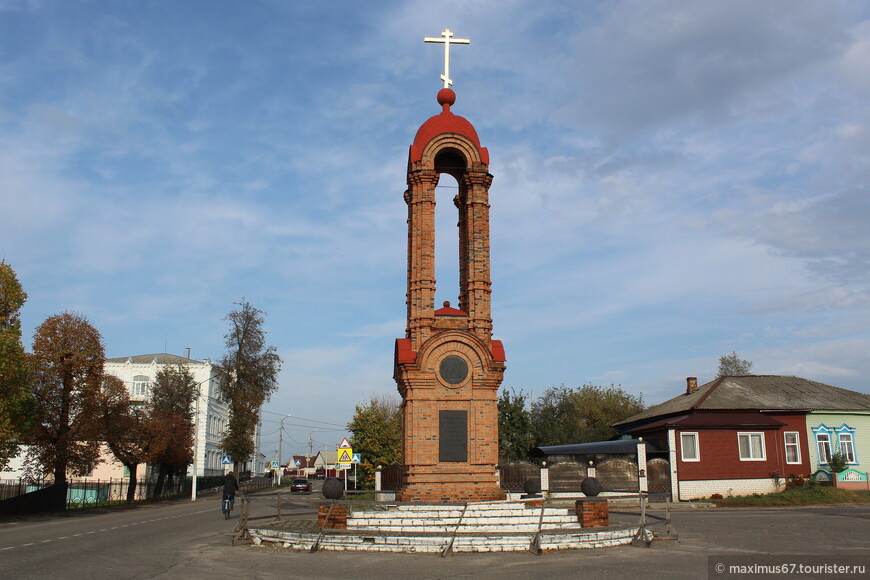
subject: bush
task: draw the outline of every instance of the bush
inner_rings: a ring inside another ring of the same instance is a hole
[[[802,487],[808,485],[810,485],[813,480],[812,479],[799,474],[790,474],[786,479],[786,489],[794,489]]]
[[[832,472],[839,473],[847,469],[848,465],[848,461],[846,456],[842,453],[838,451],[831,456],[829,462],[829,466]]]

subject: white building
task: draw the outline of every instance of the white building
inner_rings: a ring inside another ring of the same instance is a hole
[[[221,448],[221,442],[227,426],[228,408],[219,398],[218,387],[218,366],[208,360],[196,360],[171,354],[161,353],[107,359],[104,365],[104,373],[116,376],[123,381],[129,392],[132,400],[143,403],[150,397],[152,386],[158,372],[170,365],[184,365],[197,383],[198,395],[194,403],[196,433],[194,454],[195,458],[194,470],[198,476],[221,475],[233,466],[223,466],[221,460],[224,454]],[[129,475],[123,465],[114,458],[107,446],[103,445],[101,460],[91,473],[76,480],[105,480],[123,478]],[[240,471],[251,471],[255,476],[265,472],[265,457],[260,451],[260,434],[262,425],[258,423],[255,435],[255,453],[245,461]],[[24,447],[19,454],[11,459],[7,469],[0,471],[0,479],[16,479],[24,477]],[[146,465],[140,465],[137,470],[137,477],[146,478],[151,475]]]
[[[185,366],[197,383],[198,395],[194,403],[196,432],[194,469],[197,475],[218,475],[223,473],[221,440],[226,429],[228,412],[227,407],[218,397],[218,370],[216,365],[207,359],[202,361],[165,353],[106,359],[104,371],[121,379],[128,388],[132,400],[144,402],[150,397],[152,386],[158,372],[168,366],[179,365]],[[144,471],[140,471],[141,476],[145,475]]]

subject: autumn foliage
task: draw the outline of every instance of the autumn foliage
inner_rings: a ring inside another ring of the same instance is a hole
[[[98,417],[98,399],[103,377],[104,349],[99,332],[82,315],[67,312],[50,317],[37,328],[34,338],[30,367],[32,372],[34,409],[33,422],[24,439],[29,445],[26,461],[28,473],[38,477],[47,472],[53,474],[55,483],[66,483],[68,472],[74,476],[80,476],[90,472],[99,460],[101,435]]]

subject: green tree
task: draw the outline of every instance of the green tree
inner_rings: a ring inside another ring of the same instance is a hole
[[[571,389],[564,386],[547,389],[541,397],[532,403],[532,423],[535,435],[535,446],[566,444],[608,440],[618,434],[610,425],[644,410],[644,405],[641,397],[628,394],[618,386],[602,387],[588,384],[576,389]]]
[[[193,404],[197,395],[197,383],[187,367],[181,365],[164,367],[156,374],[151,396],[148,404],[149,422],[152,433],[160,444],[151,450],[150,462],[159,466],[158,479],[155,485],[155,495],[159,496],[162,491],[164,480],[168,476],[171,482],[174,476],[184,474],[187,467],[193,460],[194,427]]]
[[[832,472],[837,473],[844,471],[848,468],[848,458],[845,454],[838,450],[838,451],[832,454],[829,460],[829,467]]]
[[[397,400],[390,397],[372,397],[368,402],[356,405],[354,416],[346,428],[352,432],[351,442],[354,452],[362,454],[359,466],[361,479],[367,487],[371,487],[378,464],[384,466],[399,463],[401,456],[402,434],[401,421],[401,410]]]
[[[727,376],[742,376],[751,374],[753,363],[748,360],[744,360],[739,358],[735,351],[730,354],[719,357],[719,366],[717,374],[717,378]]]
[[[27,297],[13,269],[0,259],[0,471],[6,466],[10,458],[17,455],[21,433],[30,415],[28,403],[30,403],[26,355],[21,340],[21,330],[19,312]]]
[[[528,396],[521,391],[517,392],[513,389],[503,389],[498,402],[499,422],[499,462],[507,463],[528,458],[528,451],[534,447],[534,439],[531,415],[528,405]]]
[[[105,376],[99,401],[99,418],[101,422],[101,430],[107,445],[112,453],[129,471],[129,481],[126,502],[132,504],[135,498],[138,465],[149,460],[152,454],[166,446],[169,433],[156,428],[146,405],[131,401],[128,390],[122,381],[114,376]]]
[[[240,463],[253,455],[255,449],[254,437],[260,409],[277,388],[277,380],[282,362],[274,346],[266,346],[266,333],[263,329],[264,313],[243,299],[236,304],[239,308],[230,312],[224,320],[228,322],[229,330],[225,337],[227,352],[218,362],[222,371],[219,377],[219,387],[229,412],[227,427],[222,444],[224,451],[233,457],[238,471]]]
[[[98,411],[98,399],[103,376],[104,349],[99,332],[82,315],[66,312],[50,317],[37,328],[34,338],[31,360],[34,379],[33,387],[34,409],[33,423],[26,436],[26,442],[30,444],[25,463],[29,475],[39,477],[53,472],[55,484],[66,485],[68,471],[76,477],[89,473],[99,461],[100,451]]]

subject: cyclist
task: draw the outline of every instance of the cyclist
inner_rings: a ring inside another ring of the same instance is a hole
[[[231,471],[225,476],[222,501],[222,510],[228,519],[229,514],[233,507],[235,499],[235,495],[239,488],[238,482],[233,472]],[[227,502],[229,502],[228,508],[227,506]]]

